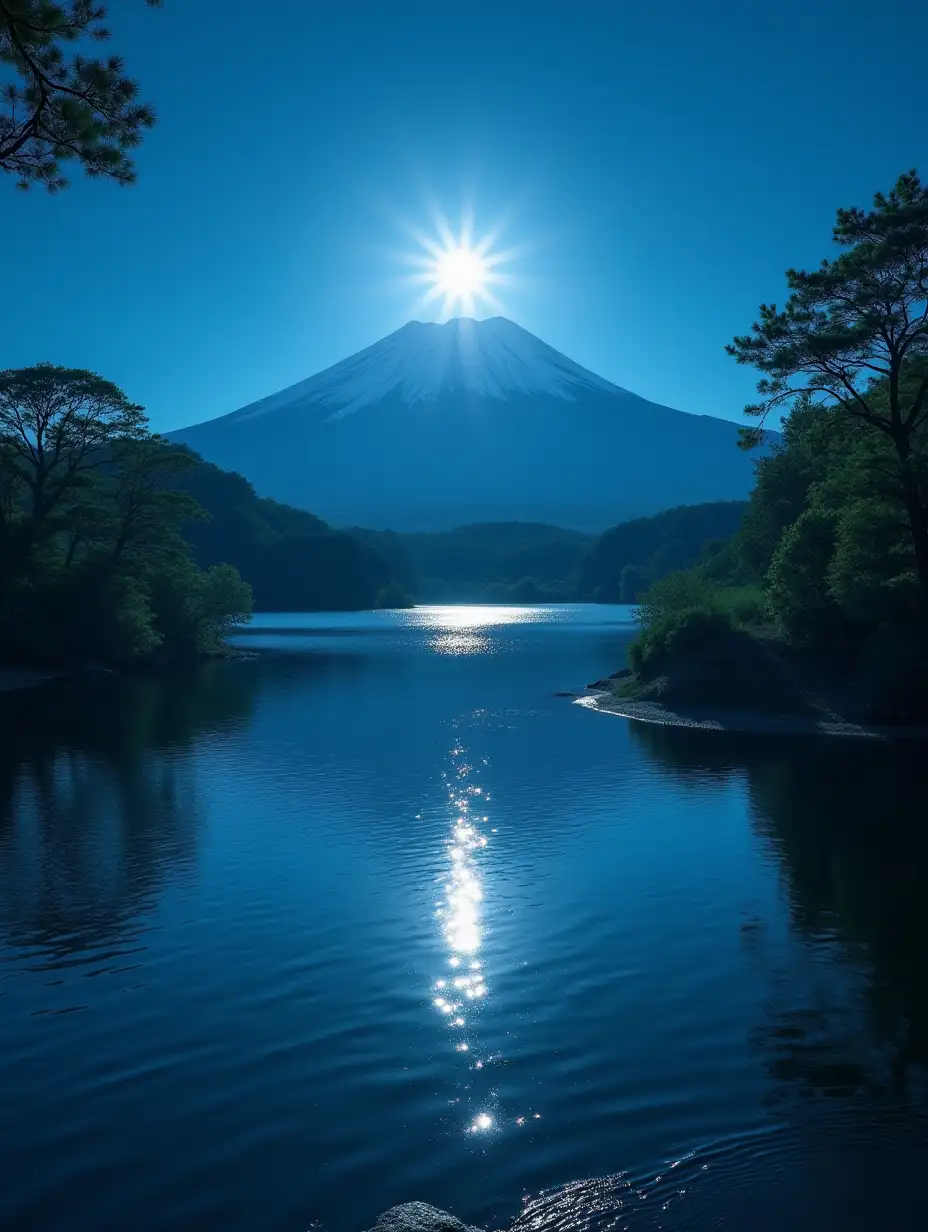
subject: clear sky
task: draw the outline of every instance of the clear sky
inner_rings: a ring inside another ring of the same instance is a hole
[[[298,381],[379,339],[411,318],[434,319],[441,305],[415,310],[420,289],[403,284],[402,254],[416,249],[404,226],[430,230],[433,203],[454,221],[472,203],[478,232],[505,223],[498,247],[518,250],[507,269],[518,281],[499,290],[506,315],[596,372],[644,396],[686,410],[738,418],[755,378],[723,354],[724,343],[751,324],[761,300],[782,301],[784,268],[815,263],[827,253],[835,206],[865,203],[911,165],[928,175],[924,58],[928,9],[915,1],[880,6],[858,0],[782,0],[762,6],[722,0],[498,0],[448,4],[386,0],[167,0],[159,11],[137,0],[117,0],[112,6],[113,44],[158,110],[159,123],[138,153],[139,185],[129,190],[83,180],[75,167],[67,194],[19,194],[8,177],[0,182],[3,247],[1,367],[46,360],[97,369],[145,405],[159,431],[211,418]]]

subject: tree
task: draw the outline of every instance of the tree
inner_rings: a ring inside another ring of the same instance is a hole
[[[890,443],[912,544],[921,606],[928,615],[928,500],[925,459],[919,447],[928,414],[928,193],[914,170],[900,177],[889,194],[876,193],[873,210],[839,209],[832,238],[845,250],[813,272],[790,269],[786,274],[790,294],[784,310],[763,303],[751,334],[736,337],[726,349],[739,363],[753,365],[764,374],[757,387],[761,399],[744,411],[759,420],[758,426],[742,433],[745,448],[761,440],[763,424],[770,411],[793,405],[800,397],[840,412],[860,430],[879,434]]]
[[[89,176],[108,178],[124,186],[135,181],[135,169],[128,152],[140,143],[144,130],[155,124],[153,108],[138,101],[138,84],[126,75],[120,57],[89,58],[80,53],[65,54],[79,40],[106,41],[110,33],[105,24],[107,7],[92,0],[67,0],[61,4],[45,0],[0,0],[0,64],[9,67],[15,79],[3,86],[4,111],[0,112],[0,169],[18,177],[19,187],[25,190],[37,182],[53,193],[68,185],[60,170],[63,162],[76,158]],[[152,7],[159,7],[162,0],[145,0]]]
[[[175,655],[188,656],[220,649],[226,637],[247,620],[252,610],[253,601],[251,588],[231,565],[215,565],[203,572],[188,558],[180,557],[155,570],[146,581],[157,626],[162,633],[165,643]]]
[[[167,446],[162,438],[153,437],[146,439],[130,439],[121,443],[112,488],[115,528],[110,558],[113,567],[125,560],[140,557],[148,561],[160,561],[188,554],[190,549],[180,532],[182,524],[208,519],[208,515],[191,495],[180,488],[185,474],[197,466],[196,458],[188,452]]]
[[[50,519],[65,497],[79,488],[93,472],[113,463],[115,449],[129,442],[145,440],[149,436],[144,409],[130,401],[117,386],[91,372],[43,363],[34,367],[0,372],[0,451],[14,478],[28,491],[28,505],[34,539],[40,539],[53,528]]]
[[[793,644],[814,648],[827,646],[841,629],[840,614],[829,590],[828,569],[835,549],[836,517],[820,507],[810,507],[786,530],[772,560],[768,575],[768,591],[770,607],[779,625]]]

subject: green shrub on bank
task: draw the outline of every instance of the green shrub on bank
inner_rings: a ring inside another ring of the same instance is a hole
[[[415,606],[414,601],[399,581],[394,580],[380,589],[377,595],[375,605],[376,609],[407,609]]]
[[[736,629],[760,626],[768,619],[767,601],[763,589],[758,585],[725,586],[710,577],[700,565],[691,569],[670,574],[653,584],[645,593],[636,613],[642,631],[629,648],[629,663],[634,671],[645,674],[658,672],[662,664],[674,656],[687,653],[718,640],[720,636]]]
[[[635,672],[644,675],[658,674],[664,665],[672,659],[712,644],[733,631],[731,617],[721,609],[691,608],[669,613],[643,630],[631,644],[628,653],[629,664]]]
[[[758,627],[769,621],[770,615],[767,597],[763,588],[758,583],[740,586],[721,587],[718,598],[719,606],[730,615],[733,625],[742,628]]]
[[[642,597],[637,609],[636,616],[643,629],[648,630],[674,617],[692,611],[716,612],[722,609],[721,593],[723,589],[708,577],[702,569],[700,567],[671,573],[651,585]]]

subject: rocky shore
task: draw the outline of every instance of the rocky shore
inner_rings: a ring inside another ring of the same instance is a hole
[[[391,1207],[379,1217],[369,1232],[483,1232],[483,1230],[466,1225],[454,1216],[426,1203],[415,1201]]]
[[[833,714],[780,714],[757,710],[696,704],[683,707],[673,707],[654,701],[625,699],[612,692],[596,692],[576,699],[576,703],[590,709],[634,721],[691,729],[768,734],[818,735],[861,738],[875,740],[906,739],[928,739],[928,727],[902,726],[896,727],[865,725]]]
[[[928,727],[914,716],[924,712],[908,704],[892,705],[842,662],[825,663],[796,653],[774,639],[728,629],[698,644],[673,649],[643,674],[625,668],[588,685],[578,704],[630,720],[683,728],[768,734],[824,735],[882,740],[927,739]]]

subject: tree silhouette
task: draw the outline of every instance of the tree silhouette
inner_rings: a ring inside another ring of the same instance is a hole
[[[52,3],[47,0],[0,0],[0,63],[13,71],[14,80],[3,84],[3,109],[0,113],[0,169],[17,176],[19,187],[25,190],[37,182],[53,193],[67,186],[60,164],[75,158],[89,176],[107,178],[123,185],[135,182],[135,167],[128,153],[140,143],[144,130],[155,124],[152,107],[138,101],[138,84],[126,75],[120,57],[92,58],[69,49],[81,41],[105,42],[111,34],[105,24],[107,6],[87,0]],[[159,7],[162,0],[145,0],[150,7]]]
[[[928,191],[914,170],[902,175],[888,194],[876,193],[872,210],[838,209],[833,241],[844,250],[833,260],[823,260],[817,271],[790,269],[785,273],[790,294],[784,309],[763,303],[750,333],[736,337],[726,349],[740,364],[753,365],[763,374],[757,386],[759,400],[743,409],[758,420],[758,427],[743,430],[742,443],[748,448],[762,439],[762,425],[770,412],[805,399],[843,414],[863,432],[876,433],[891,444],[910,533],[923,611],[928,613],[928,499],[924,487],[924,461],[919,448],[928,417]]]

